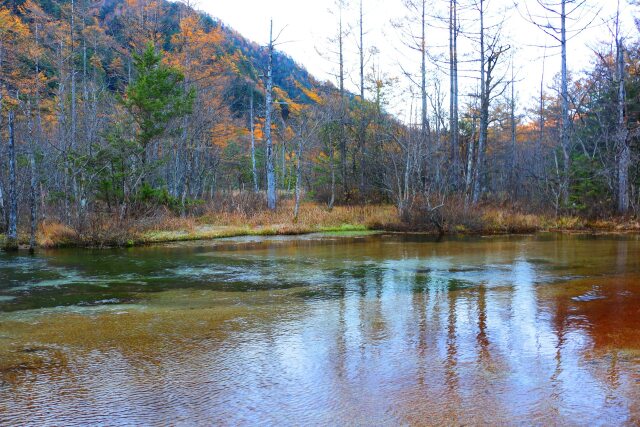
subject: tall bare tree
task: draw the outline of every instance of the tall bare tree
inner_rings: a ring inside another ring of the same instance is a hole
[[[509,50],[509,46],[501,45],[501,38],[502,22],[493,27],[492,34],[488,34],[485,24],[486,13],[485,0],[478,0],[476,6],[479,14],[480,76],[480,125],[472,193],[472,203],[478,203],[483,188],[485,175],[485,153],[487,145],[490,107],[492,100],[503,93],[506,89],[504,82],[504,76],[497,75],[499,65],[504,53]]]
[[[454,171],[455,186],[457,186],[461,177],[460,153],[459,134],[459,115],[458,60],[458,37],[460,29],[458,19],[458,0],[450,0],[449,7],[449,57],[450,89],[449,98],[450,102],[449,123],[450,130],[451,154]]]
[[[616,58],[616,75],[618,88],[617,111],[617,142],[619,154],[618,159],[618,213],[623,214],[627,214],[629,209],[629,179],[630,151],[625,111],[626,98],[625,81],[625,63],[624,42],[621,35],[620,16],[620,1],[618,0],[615,26]]]
[[[418,75],[409,69],[403,68],[403,73],[419,91],[419,106],[414,109],[415,115],[420,115],[416,123],[419,127],[419,140],[412,134],[412,139],[416,144],[416,161],[418,162],[414,171],[422,182],[427,170],[434,169],[433,158],[434,152],[432,143],[431,126],[429,118],[429,107],[428,76],[430,71],[428,67],[429,52],[428,37],[428,28],[431,8],[433,4],[430,0],[402,0],[409,16],[399,22],[395,22],[393,26],[401,31],[402,42],[405,46],[419,55],[420,70]]]
[[[568,41],[589,27],[597,15],[588,5],[587,0],[535,0],[541,12],[532,12],[526,2],[521,2],[526,9],[527,19],[548,35],[554,39],[561,51],[561,73],[560,77],[561,115],[561,148],[563,157],[562,172],[560,187],[561,201],[567,207],[569,203],[571,162],[571,140],[570,136],[571,124],[569,113],[568,73],[567,58],[567,51]]]
[[[250,90],[250,114],[249,121],[251,148],[251,158],[252,174],[253,188],[256,193],[259,191],[258,182],[258,177],[257,172],[255,150],[255,130],[254,107],[254,95],[252,87]]]
[[[267,204],[269,209],[276,210],[276,182],[272,134],[271,128],[272,126],[272,113],[273,75],[273,53],[274,49],[273,26],[273,21],[270,21],[270,35],[268,49],[267,81],[266,85],[265,108],[265,127],[264,131],[266,143],[267,184]]]
[[[18,218],[18,192],[17,173],[16,152],[15,129],[15,114],[12,108],[8,110],[8,146],[9,168],[9,203],[8,226],[5,245],[5,250],[18,250],[17,224]]]

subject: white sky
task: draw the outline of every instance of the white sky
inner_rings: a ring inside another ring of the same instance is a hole
[[[331,60],[329,37],[337,35],[337,18],[329,10],[336,10],[335,0],[196,0],[196,7],[232,27],[249,39],[265,45],[268,40],[269,19],[273,17],[275,34],[283,29],[280,40],[288,42],[278,47],[321,80],[336,81],[332,74],[337,67]],[[403,47],[401,31],[393,27],[392,22],[402,21],[408,14],[401,0],[363,0],[365,36],[365,48],[376,47],[379,53],[368,59],[368,70],[375,62],[384,73],[401,79],[394,89],[395,93],[404,95],[393,97],[389,110],[406,119],[412,101],[406,90],[411,84],[402,71],[419,72],[420,54]],[[554,41],[522,17],[527,7],[532,11],[536,10],[536,0],[485,0],[489,25],[506,17],[503,31],[504,39],[503,44],[515,47],[516,93],[522,104],[527,105],[539,91],[545,49],[539,46],[554,46]],[[569,41],[568,61],[570,70],[577,72],[587,67],[594,58],[590,50],[600,42],[612,40],[608,27],[603,21],[615,15],[617,0],[588,0],[598,14],[592,27]],[[355,83],[358,79],[357,29],[359,0],[351,0],[342,20],[353,27],[353,34],[347,39],[345,50],[348,71],[351,75],[350,89],[357,91]],[[431,52],[435,56],[448,54],[448,31],[445,24],[432,17],[428,31]],[[477,84],[475,78],[464,78],[464,75],[477,77],[478,63],[460,64],[461,83],[460,95],[470,93]],[[550,47],[547,51],[545,80],[549,86],[553,77],[560,69],[559,49]],[[630,37],[635,37],[636,32],[631,15],[633,11],[625,0],[620,0],[625,32]],[[477,11],[461,11],[463,30],[478,31]],[[460,36],[460,61],[474,59],[479,55],[473,54],[474,42]],[[436,77],[440,79],[443,93],[448,91],[447,65],[438,73],[433,63],[430,67],[431,85]],[[431,14],[448,16],[448,0],[432,0]],[[475,0],[459,0],[460,6],[471,3]],[[448,112],[448,101],[444,100],[444,108]],[[518,1],[519,9],[514,8],[514,1]],[[464,68],[474,71],[463,73]],[[585,23],[591,20],[587,17]]]

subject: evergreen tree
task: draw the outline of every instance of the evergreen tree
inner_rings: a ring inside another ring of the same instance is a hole
[[[142,167],[148,169],[148,153],[150,144],[165,134],[171,121],[184,116],[191,112],[196,93],[193,89],[186,91],[183,84],[184,76],[179,69],[167,65],[162,62],[162,54],[150,43],[141,55],[134,55],[135,66],[137,73],[137,79],[126,88],[122,102],[132,116],[137,126],[136,141],[139,145],[141,157]]]

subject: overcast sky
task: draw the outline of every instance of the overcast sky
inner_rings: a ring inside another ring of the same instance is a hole
[[[337,34],[337,24],[335,0],[198,0],[195,7],[228,24],[250,40],[263,44],[268,42],[269,19],[273,18],[275,32],[282,30],[280,49],[304,66],[319,79],[336,81],[332,74],[336,68],[332,60],[329,39]],[[554,40],[523,18],[527,8],[536,14],[535,0],[485,0],[489,25],[505,19],[503,44],[513,46],[516,80],[516,89],[519,99],[526,105],[539,90],[543,61],[546,65],[545,74],[546,86],[551,85],[552,78],[560,69],[559,49],[554,49]],[[391,76],[400,78],[400,82],[393,87],[396,95],[388,108],[406,119],[411,102],[406,90],[411,84],[404,74],[419,71],[419,54],[403,47],[403,31],[394,27],[393,23],[407,23],[408,10],[404,8],[402,0],[363,0],[365,36],[365,48],[377,47],[377,55],[368,55],[368,71],[374,65]],[[576,72],[588,67],[593,58],[591,50],[601,42],[612,40],[608,26],[602,22],[615,16],[617,0],[589,0],[593,8],[592,16],[585,15],[577,28],[593,20],[593,26],[570,40],[568,60],[570,69]],[[479,56],[473,54],[474,42],[461,35],[461,61],[470,61],[461,65],[461,94],[470,93],[476,85],[477,63],[469,62]],[[347,67],[354,83],[358,80],[356,32],[358,0],[351,0],[342,19],[353,27],[353,34],[346,42]],[[435,16],[429,19],[430,26],[428,33],[430,49],[433,55],[445,61],[448,50],[448,33],[445,22],[439,21]],[[441,80],[443,93],[448,92],[447,66],[438,73],[436,65],[431,64],[430,84],[433,89],[437,79]],[[636,31],[631,17],[632,9],[626,4],[626,0],[621,0],[626,34],[634,38]],[[477,32],[477,11],[461,11],[464,29]],[[433,6],[429,9],[433,15],[446,15],[448,0],[432,0]],[[459,0],[459,4],[470,4],[475,0]],[[357,86],[350,84],[351,89],[355,91]],[[519,1],[518,9],[514,5],[514,1]]]

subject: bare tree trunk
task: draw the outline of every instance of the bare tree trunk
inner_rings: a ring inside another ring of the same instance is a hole
[[[57,87],[57,109],[58,137],[62,144],[63,148],[62,153],[64,166],[64,170],[62,174],[62,189],[64,194],[63,199],[63,215],[67,225],[71,225],[71,214],[69,200],[70,200],[69,181],[69,177],[71,173],[70,158],[70,150],[68,138],[68,125],[65,103],[67,96],[65,79],[61,78]],[[65,59],[66,55],[64,49],[65,39],[61,38],[58,45],[57,63],[59,76],[63,76],[65,71]]]
[[[450,19],[449,23],[450,37],[450,130],[450,134],[453,167],[454,171],[454,185],[458,186],[462,170],[460,164],[459,124],[458,109],[458,69],[457,46],[458,29],[457,6],[457,0],[450,0]]]
[[[8,145],[9,167],[9,213],[8,230],[5,245],[6,250],[18,250],[17,226],[18,202],[16,168],[16,156],[14,130],[14,112],[10,110],[8,113],[8,132],[9,136]]]
[[[71,83],[71,146],[72,152],[76,147],[77,114],[76,91],[75,61],[75,40],[74,36],[75,26],[75,0],[71,0],[70,32],[70,55],[69,59]]]
[[[629,185],[628,178],[630,159],[630,149],[628,139],[628,132],[626,124],[625,111],[626,94],[625,85],[625,71],[624,50],[623,41],[620,36],[619,27],[619,0],[618,1],[618,12],[616,22],[616,35],[617,59],[616,63],[617,67],[618,91],[617,113],[618,125],[618,147],[619,151],[618,164],[618,213],[623,215],[628,213],[629,207]]]
[[[570,150],[569,129],[570,125],[569,118],[569,104],[568,87],[567,64],[566,12],[566,0],[561,0],[561,99],[561,112],[562,116],[561,121],[561,143],[563,155],[563,172],[561,194],[561,198],[564,205],[568,207],[569,199],[570,167]]]
[[[299,212],[300,201],[301,195],[301,185],[302,175],[301,160],[303,153],[303,139],[301,135],[299,136],[296,159],[296,172],[295,195],[294,221],[297,221]]]
[[[539,138],[538,142],[535,147],[534,166],[540,166],[541,158],[541,152],[542,146],[544,139],[545,121],[544,112],[545,105],[544,100],[544,80],[545,76],[546,54],[546,47],[545,50],[545,56],[544,54],[542,73],[540,82],[539,107]]]
[[[187,158],[186,165],[184,172],[184,184],[181,197],[181,210],[182,216],[186,216],[187,212],[187,208],[186,204],[187,200],[192,194],[192,176],[194,169],[194,148],[191,143],[189,135],[189,116],[185,115],[182,120],[182,134],[181,136],[183,149],[185,152]],[[185,93],[188,93],[191,79],[189,74],[191,61],[190,50],[188,44],[189,42],[187,38],[185,49],[185,54],[183,67],[185,71],[185,77],[183,82],[183,86]],[[178,175],[177,170],[175,175]]]
[[[286,174],[286,144],[284,136],[286,132],[286,125],[283,119],[282,121],[283,129],[283,136],[281,139],[281,173],[281,177],[280,181],[282,190],[285,190]]]
[[[511,132],[511,151],[510,184],[513,194],[514,199],[517,199],[518,195],[518,189],[516,171],[516,156],[517,152],[516,148],[517,138],[517,129],[515,111],[515,91],[514,68],[513,58],[512,57],[511,72],[511,89],[510,110]]]
[[[339,48],[339,80],[340,102],[340,142],[341,172],[344,196],[348,198],[347,175],[347,162],[346,135],[345,124],[346,118],[345,91],[344,82],[345,78],[344,69],[344,37],[342,17],[342,3],[340,0],[339,4],[340,8],[339,13],[339,34],[338,38]]]
[[[467,154],[466,177],[465,186],[467,194],[467,197],[469,197],[472,190],[474,173],[473,163],[474,157],[475,146],[476,132],[476,118],[472,114],[472,132],[469,140],[469,144],[467,150]]]
[[[3,187],[1,180],[0,181],[0,230],[4,231],[7,226],[7,214],[5,206]]]
[[[5,201],[3,183],[1,173],[0,176],[0,231],[6,231],[8,227],[8,212],[6,208]],[[0,158],[2,158],[2,145],[1,134],[0,137]],[[0,48],[0,64],[1,66],[2,51]],[[0,92],[0,103],[2,103],[2,95]],[[0,125],[2,125],[2,118],[0,114]],[[0,46],[1,49],[1,43]]]
[[[364,81],[364,56],[363,17],[363,0],[360,0],[359,5],[359,41],[360,39],[359,48],[359,57],[360,61],[359,65],[360,79],[360,92],[361,100],[364,101],[365,94]]]
[[[186,168],[184,172],[184,185],[182,190],[181,199],[181,206],[182,216],[186,216],[187,211],[186,206],[187,199],[191,192],[191,177],[193,169],[193,149],[189,145],[188,140],[185,129],[183,132],[184,147],[186,151]]]
[[[330,199],[328,205],[329,210],[332,210],[335,202],[335,178],[334,153],[334,149],[330,140],[329,143],[330,150],[329,157],[330,166],[331,182],[331,192]]]
[[[69,62],[70,66],[71,88],[71,151],[74,156],[77,148],[77,86],[75,64],[75,0],[71,0],[70,33],[70,53]],[[73,194],[76,204],[76,213],[79,224],[81,224],[83,219],[83,201],[80,195],[82,191],[79,187],[78,182],[78,178],[75,171],[76,167],[72,163],[72,186]]]
[[[420,40],[421,68],[421,125],[423,144],[427,141],[429,131],[428,114],[427,91],[427,84],[426,73],[427,75],[426,64],[427,49],[426,44],[426,0],[422,0],[421,21],[421,36]]]
[[[365,85],[364,64],[365,60],[364,47],[363,13],[363,0],[360,0],[359,7],[359,29],[360,33],[359,36],[360,40],[359,45],[359,57],[360,61],[359,65],[360,77],[360,116],[358,133],[360,157],[360,196],[364,202],[365,179],[366,143],[365,108]]]
[[[400,214],[403,215],[405,214],[408,207],[409,202],[410,198],[410,191],[411,166],[411,153],[414,148],[413,148],[410,140],[408,140],[406,150],[406,159],[405,161],[403,190]]]
[[[29,153],[30,171],[30,236],[29,249],[30,253],[34,253],[36,246],[37,218],[37,173],[34,149],[32,141],[32,146]]]
[[[479,199],[481,191],[484,165],[484,151],[488,130],[488,96],[486,86],[486,66],[484,28],[484,0],[480,0],[480,66],[481,70],[480,85],[480,130],[477,151],[477,158],[473,185],[472,202],[477,203]]]
[[[267,173],[267,205],[270,210],[276,210],[276,183],[274,158],[271,127],[272,119],[272,101],[273,79],[272,73],[273,51],[273,23],[271,20],[270,29],[270,40],[268,48],[268,61],[267,80],[265,108],[265,127],[266,149]]]
[[[427,0],[421,0],[421,14],[420,21],[421,25],[420,42],[421,68],[421,79],[420,83],[421,95],[421,136],[418,147],[417,160],[421,167],[423,155],[422,151],[423,145],[427,145],[428,161],[432,160],[431,131],[428,116],[428,105],[427,101],[428,97],[427,88],[427,57],[426,28],[427,22],[426,20],[427,14],[426,6]],[[418,178],[423,182],[422,176],[424,173],[419,166],[418,173]],[[432,167],[435,165],[431,164],[428,166]]]
[[[251,155],[252,169],[252,173],[254,192],[259,192],[258,184],[258,180],[256,164],[255,149],[255,135],[254,112],[254,95],[252,90],[250,98],[250,123]]]

